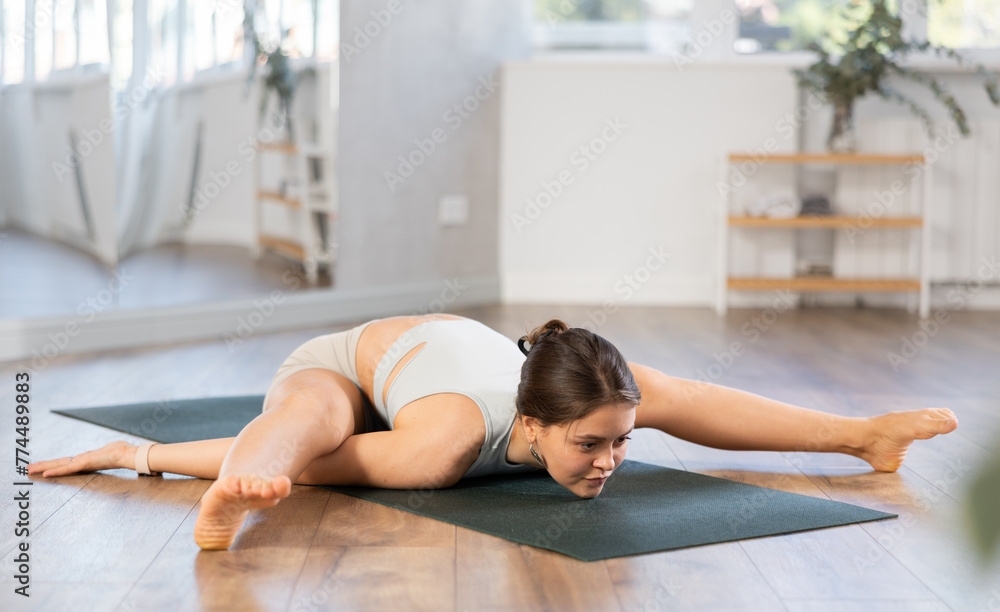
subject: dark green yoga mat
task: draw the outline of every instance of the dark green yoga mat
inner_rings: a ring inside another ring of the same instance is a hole
[[[628,460],[617,469],[597,499],[580,499],[543,473],[465,479],[452,488],[437,490],[397,490],[345,487],[325,488],[526,544],[548,549],[588,561],[884,519],[898,516],[856,506]],[[60,414],[162,442],[178,442],[234,436],[261,411],[263,396],[251,396],[168,401],[93,408],[54,410]]]

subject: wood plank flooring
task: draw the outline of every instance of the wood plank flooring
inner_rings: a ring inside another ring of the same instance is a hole
[[[1,486],[0,610],[233,610],[286,611],[325,610],[603,610],[627,612],[665,610],[908,611],[1000,611],[1000,563],[979,564],[963,523],[966,489],[980,463],[1000,453],[1000,313],[955,312],[906,363],[894,368],[887,354],[901,353],[905,337],[922,345],[917,318],[895,310],[803,309],[780,313],[733,309],[723,319],[706,309],[620,308],[597,329],[629,358],[684,378],[700,377],[792,403],[847,415],[867,415],[907,408],[948,405],[959,415],[960,428],[951,435],[916,444],[898,474],[873,473],[855,458],[828,454],[732,452],[704,447],[649,430],[635,432],[629,458],[798,493],[853,503],[900,514],[901,519],[588,563],[317,488],[295,486],[292,497],[274,508],[253,513],[233,550],[200,553],[191,536],[200,498],[210,481],[174,476],[141,479],[128,469],[35,482],[31,490],[30,600],[14,594],[16,490],[9,475]],[[142,440],[50,413],[50,409],[201,396],[264,393],[278,364],[299,344],[331,328],[255,336],[230,351],[223,340],[61,357],[32,377],[31,459],[75,454],[117,439]],[[458,312],[483,321],[511,338],[555,315],[576,326],[599,318],[597,308],[542,305],[475,308]],[[14,363],[0,364],[0,391],[4,400],[1,455],[12,476]],[[736,340],[744,344],[741,356],[728,352]]]
[[[9,289],[0,293],[0,319],[76,315],[82,307],[87,312],[120,309],[125,310],[166,307],[261,296],[274,290],[289,291],[292,286],[303,290],[328,289],[334,285],[331,273],[323,268],[315,284],[308,283],[301,265],[270,251],[264,251],[259,259],[254,259],[246,248],[228,245],[165,243],[131,254],[113,270],[89,254],[59,241],[40,237],[14,228],[0,227],[0,286]]]

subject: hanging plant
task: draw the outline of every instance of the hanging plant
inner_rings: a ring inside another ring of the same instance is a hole
[[[260,106],[260,116],[264,116],[272,94],[276,95],[278,102],[279,124],[283,124],[289,140],[293,139],[292,105],[297,83],[295,74],[291,67],[288,55],[282,48],[280,39],[276,44],[267,44],[256,33],[253,25],[252,14],[247,13],[244,22],[245,35],[253,42],[254,50],[247,77],[247,92],[251,91],[259,66],[268,68],[262,82],[265,87]]]
[[[933,77],[905,66],[903,62],[910,53],[933,50],[938,57],[946,57],[962,65],[968,64],[962,55],[951,49],[921,42],[903,40],[902,19],[890,13],[885,0],[873,0],[871,14],[848,34],[847,42],[839,46],[830,39],[810,44],[809,49],[819,55],[819,60],[805,69],[793,69],[799,86],[815,94],[833,107],[834,115],[826,145],[829,150],[836,152],[849,152],[855,149],[853,133],[854,102],[870,93],[903,105],[920,118],[928,133],[933,135],[933,123],[928,111],[889,84],[890,77],[894,76],[918,83],[930,89],[935,99],[946,107],[952,120],[964,137],[970,133],[965,114],[955,99],[941,83]],[[978,64],[973,64],[993,105],[1000,106],[997,74]],[[838,47],[836,54],[827,49]]]

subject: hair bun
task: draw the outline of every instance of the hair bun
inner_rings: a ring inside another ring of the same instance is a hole
[[[533,347],[545,337],[555,336],[567,331],[570,329],[566,323],[559,319],[551,319],[542,325],[532,330],[518,340],[518,348],[527,356],[529,349],[524,346],[526,342]]]

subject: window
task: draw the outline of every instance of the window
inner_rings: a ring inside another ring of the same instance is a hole
[[[678,53],[689,31],[689,20],[694,0],[535,0],[535,29],[536,47],[555,49],[639,49],[662,53]]]
[[[305,58],[314,57],[321,60],[327,60],[336,58],[339,35],[339,2],[335,0],[257,0],[254,25],[257,36],[265,47],[273,49],[280,39],[284,50],[291,58]]]
[[[159,75],[159,82],[166,86],[174,85],[178,79],[178,67],[179,59],[177,22],[179,17],[178,0],[149,0],[147,8],[147,31],[138,35],[133,31],[133,38],[137,40],[147,38],[149,53],[148,67],[150,72]]]
[[[872,0],[735,0],[739,21],[739,32],[733,48],[738,53],[803,50],[812,42],[827,35],[835,41],[845,41],[848,32],[867,17],[871,10]],[[1000,0],[905,0],[902,19],[918,25],[922,31],[915,36],[924,36],[933,44],[957,49],[1000,48]],[[899,14],[900,0],[886,2],[892,12]]]
[[[35,79],[41,81],[47,78],[52,68],[53,52],[54,0],[36,0],[34,6],[34,17],[28,38],[33,42],[34,50]]]
[[[338,57],[340,24],[339,15],[339,3],[335,0],[320,0],[317,5],[316,28],[315,26],[316,38],[315,55],[319,61],[329,61],[334,60]]]
[[[930,2],[927,8],[927,35],[929,42],[936,45],[959,49],[994,48],[1000,47],[1000,0],[939,0]]]
[[[5,0],[2,4],[4,29],[3,43],[4,47],[4,62],[3,83],[10,84],[22,82],[25,77],[25,64],[26,60],[25,53],[25,24],[26,20],[25,9],[25,2],[21,0]]]
[[[56,71],[73,68],[77,62],[77,34],[75,20],[74,3],[66,0],[56,0],[53,7],[53,46],[52,69]],[[40,3],[36,0],[36,8]],[[88,33],[85,39],[91,37]]]
[[[241,61],[244,53],[244,10],[242,0],[217,0],[213,16],[215,27],[214,43],[216,63],[222,65]]]
[[[841,43],[846,42],[848,33],[867,17],[871,10],[871,2],[864,0],[736,0],[735,4],[739,18],[739,29],[733,49],[738,53],[753,53],[771,51],[790,51],[805,50],[809,44],[825,36]]]
[[[132,0],[111,0],[114,4],[112,29],[113,35],[111,54],[111,87],[116,91],[124,89],[132,73],[133,59],[133,7]]]
[[[23,0],[6,0],[0,3],[0,77],[5,84],[17,83],[28,80],[45,81],[55,72],[73,70],[87,64],[107,66],[109,58],[105,4],[102,0],[34,0],[32,15],[26,15],[26,7],[30,5]]]
[[[78,14],[79,30],[83,34],[79,36],[79,57],[78,62],[80,66],[99,65],[106,65],[110,62],[109,49],[107,6],[108,2],[114,0],[77,0],[76,9]]]
[[[313,27],[314,23],[313,6],[312,0],[284,0],[282,8],[282,24],[286,29],[285,51],[292,57],[312,57],[314,52],[314,34]]]

